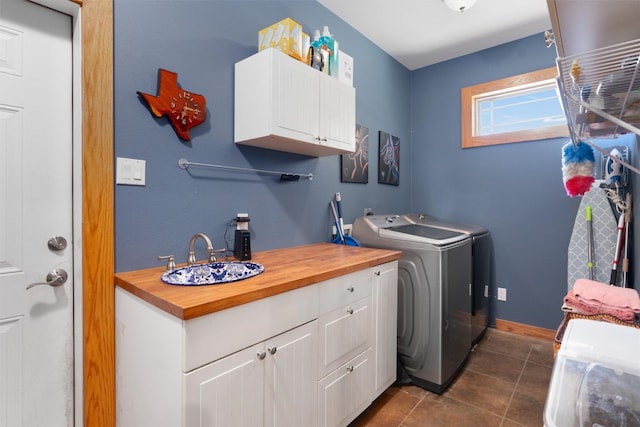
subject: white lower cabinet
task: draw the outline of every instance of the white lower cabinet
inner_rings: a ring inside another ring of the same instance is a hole
[[[117,287],[116,292],[116,422],[119,427],[164,426],[172,427],[213,426],[253,427],[300,426],[346,426],[396,379],[397,260],[189,320],[182,320]]]
[[[319,416],[319,427],[334,426],[345,426],[359,415],[371,402],[372,378],[371,374],[373,366],[372,351],[368,349],[360,355],[349,361],[319,381],[318,390]]]
[[[382,392],[395,382],[397,373],[397,319],[398,291],[397,264],[393,263],[382,265],[374,268],[373,300],[375,329],[375,353],[374,394],[373,399],[377,398]]]
[[[257,354],[264,354],[264,344],[261,343],[219,360],[185,375],[185,426],[258,426],[263,424],[264,402],[264,385],[265,361],[260,359]]]
[[[369,296],[354,303],[349,304],[320,317],[319,322],[320,332],[321,354],[319,360],[320,365],[319,376],[321,378],[371,346],[372,316],[372,300]]]
[[[191,427],[262,426],[315,426],[317,418],[314,387],[316,383],[315,367],[317,363],[317,321],[313,321],[191,372],[185,375],[185,425]]]

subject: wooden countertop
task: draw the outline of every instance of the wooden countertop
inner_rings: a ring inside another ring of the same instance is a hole
[[[347,246],[330,243],[318,243],[303,246],[259,252],[252,255],[251,261],[264,265],[265,271],[259,275],[239,281],[224,284],[200,286],[178,286],[164,283],[159,279],[166,267],[158,267],[115,274],[116,285],[155,306],[179,318],[186,320],[285,292],[384,263],[399,259],[402,251]]]

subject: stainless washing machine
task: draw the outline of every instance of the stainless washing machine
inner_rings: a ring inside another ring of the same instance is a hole
[[[470,288],[471,280],[472,239],[467,233],[416,224],[399,215],[371,215],[358,218],[354,221],[352,235],[364,246],[400,250],[404,253],[399,260],[398,285],[398,359],[412,383],[437,393],[442,393],[461,370],[471,349],[471,328],[468,317],[471,310]]]
[[[472,240],[472,267],[471,308],[470,319],[472,331],[471,340],[471,345],[475,346],[483,336],[489,324],[491,305],[491,279],[493,246],[490,232],[487,228],[476,225],[454,223],[439,220],[432,216],[422,213],[412,213],[403,215],[409,222],[468,234]]]

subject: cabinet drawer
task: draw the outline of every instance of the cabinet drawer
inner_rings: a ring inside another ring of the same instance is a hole
[[[372,326],[373,322],[372,297],[370,296],[342,307],[320,317],[319,322],[319,338],[320,352],[318,362],[320,379],[366,349],[371,345]]]
[[[343,427],[347,425],[371,403],[371,397],[373,362],[373,356],[370,348],[338,368],[330,375],[322,379],[318,384],[318,426],[323,427]]]
[[[372,283],[373,273],[371,269],[359,271],[337,278],[328,280],[318,285],[319,305],[319,312],[321,315],[335,310],[347,304],[355,302],[372,294]]]
[[[189,320],[184,322],[184,364],[183,371],[188,372],[241,349],[247,347],[292,328],[292,326],[306,323],[318,317],[317,306],[317,288],[315,284],[287,292]]]

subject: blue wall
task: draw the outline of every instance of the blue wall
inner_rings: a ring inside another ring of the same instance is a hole
[[[363,208],[372,208],[377,213],[425,212],[446,220],[485,226],[493,233],[495,271],[493,285],[507,288],[508,302],[494,301],[494,318],[555,329],[562,318],[560,308],[567,284],[567,248],[580,199],[566,197],[561,174],[561,148],[564,138],[461,150],[460,141],[460,88],[555,65],[555,49],[546,49],[542,34],[410,72],[314,0],[281,1],[115,0],[115,156],[147,160],[146,187],[116,186],[116,272],[158,266],[157,255],[175,254],[177,263],[186,261],[188,241],[195,232],[206,232],[218,247],[223,247],[226,227],[238,211],[250,213],[254,251],[329,240],[330,215],[327,204],[337,190],[343,194],[346,222],[362,214]],[[288,16],[301,23],[306,33],[327,24],[344,51],[354,57],[354,83],[357,93],[357,122],[370,128],[369,184],[340,183],[338,156],[312,158],[233,144],[233,64],[257,51],[257,30]],[[207,122],[191,131],[192,142],[179,141],[166,119],[154,119],[135,91],[155,93],[158,67],[174,71],[185,89],[207,96]],[[381,129],[401,138],[400,183],[398,187],[377,184],[377,134]],[[283,184],[271,177],[215,171],[185,172],[176,166],[179,158],[206,163],[315,174],[314,180]]]
[[[552,329],[556,328],[562,318],[561,305],[567,290],[567,251],[580,199],[567,197],[562,181],[561,148],[569,139],[562,138],[466,149],[461,149],[461,88],[472,85],[554,66],[556,55],[555,49],[547,49],[541,34],[417,70],[411,74],[412,150],[413,168],[412,209],[451,221],[483,225],[491,231],[494,242],[494,264],[493,296],[497,286],[507,288],[507,302],[493,300],[495,318]]]
[[[412,208],[451,221],[483,225],[491,231],[494,240],[495,286],[507,288],[507,302],[493,301],[496,318],[554,329],[562,318],[560,307],[567,287],[567,248],[579,200],[567,197],[563,186],[561,167],[561,148],[566,139],[554,139],[466,149],[461,148],[460,91],[463,87],[550,67],[555,66],[555,49],[546,49],[541,34],[421,69],[412,73],[412,159],[415,159],[412,195]]]
[[[189,239],[195,232],[203,232],[211,237],[216,247],[223,247],[226,224],[240,212],[248,212],[251,219],[252,249],[256,251],[330,240],[331,219],[328,204],[338,190],[342,195],[345,221],[350,222],[368,207],[378,211],[408,211],[410,196],[409,71],[314,0],[282,1],[168,1],[116,0],[114,4],[115,74],[115,156],[146,160],[146,187],[116,185],[115,220],[116,272],[161,265],[157,255],[175,254],[177,263],[186,262]],[[287,17],[293,17],[308,33],[327,24],[343,50],[354,58],[357,121],[370,129],[369,184],[340,183],[340,156],[314,158],[233,144],[233,112],[234,64],[257,51],[258,30]],[[165,118],[155,119],[137,95],[137,91],[155,94],[159,67],[178,73],[178,81],[185,89],[205,95],[207,102],[207,122],[192,129],[190,143],[181,142]],[[399,137],[402,145],[400,186],[396,187],[377,184],[377,130],[383,130]],[[193,169],[192,175],[177,167],[180,157],[191,161],[239,167],[315,174],[313,181],[282,183],[270,176]],[[204,259],[204,252],[200,249],[197,259]]]

